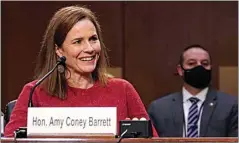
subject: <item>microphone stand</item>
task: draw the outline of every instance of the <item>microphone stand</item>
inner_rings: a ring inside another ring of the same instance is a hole
[[[36,83],[31,89],[28,103],[28,107],[33,107],[32,99],[33,93],[36,87],[43,81],[56,69],[58,65],[64,65],[66,60],[66,59],[63,55],[57,62],[55,66],[44,76],[39,80]],[[18,129],[14,131],[14,140],[16,141],[17,138],[27,138],[27,127],[19,127]]]
[[[44,76],[39,80],[36,82],[36,83],[31,89],[29,97],[28,107],[33,107],[32,99],[33,93],[36,87],[42,83],[53,71],[54,73],[54,70],[59,66],[57,65],[65,64],[66,58],[63,56],[61,57],[60,58],[57,62],[55,66]]]

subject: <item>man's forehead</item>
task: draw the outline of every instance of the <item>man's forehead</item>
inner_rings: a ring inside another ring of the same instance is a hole
[[[208,52],[200,48],[195,47],[195,48],[188,49],[188,50],[184,52],[184,60],[194,59],[197,60],[210,60],[210,58]]]

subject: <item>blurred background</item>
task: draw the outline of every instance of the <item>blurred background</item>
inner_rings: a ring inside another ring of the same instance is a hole
[[[109,69],[110,73],[117,77],[121,77],[131,82],[138,92],[146,108],[154,100],[169,93],[181,90],[182,81],[180,77],[175,75],[177,63],[182,50],[187,46],[193,44],[199,44],[208,49],[212,56],[213,74],[212,85],[216,88],[233,95],[237,96],[238,86],[238,1],[225,2],[221,1],[210,2],[206,1],[196,2],[127,2],[69,2],[63,1],[57,2],[43,1],[39,2],[35,1],[24,2],[16,1],[2,1],[1,6],[1,107],[3,112],[5,107],[8,102],[17,98],[23,87],[26,83],[32,81],[34,73],[36,58],[40,49],[42,38],[48,23],[55,11],[64,6],[75,5],[85,5],[95,12],[102,27],[104,42],[109,51],[111,67]]]

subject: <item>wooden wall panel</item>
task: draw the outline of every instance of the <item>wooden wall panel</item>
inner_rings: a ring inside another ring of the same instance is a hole
[[[129,2],[125,4],[125,41],[126,45],[125,54],[125,78],[132,82],[135,86],[140,94],[146,106],[153,100],[167,93],[177,91],[181,89],[181,79],[173,74],[176,70],[176,65],[179,59],[180,53],[185,47],[191,44],[201,44],[210,51],[213,59],[213,86],[218,88],[218,69],[219,65],[237,65],[237,41],[238,37],[237,32],[238,23],[237,14],[237,2],[136,2]]]
[[[219,87],[220,91],[224,92],[229,94],[238,96],[238,66],[220,66],[219,69]]]
[[[110,49],[109,54],[112,67],[122,67],[122,76],[131,82],[135,87],[139,93],[146,107],[153,100],[167,93],[177,91],[181,89],[181,81],[180,77],[174,75],[179,57],[180,53],[184,47],[194,43],[201,44],[210,51],[213,59],[213,86],[219,88],[219,66],[237,66],[238,51],[237,47],[238,37],[238,2],[234,1],[228,2],[164,2],[160,1],[156,2],[79,2],[65,2],[67,1],[55,2],[44,1],[38,2],[22,2],[18,1],[14,2],[6,1],[1,2],[2,10],[1,12],[2,28],[1,38],[2,42],[2,66],[2,82],[1,86],[2,110],[6,103],[17,98],[24,84],[32,80],[33,72],[35,65],[35,60],[40,47],[41,40],[47,25],[54,12],[59,8],[64,6],[77,4],[88,5],[98,15],[103,31],[103,35],[106,46]]]
[[[40,43],[48,23],[50,19],[53,15],[56,10],[64,6],[77,4],[82,5],[86,5],[95,12],[98,17],[100,23],[103,30],[103,36],[105,45],[110,49],[109,54],[112,65],[122,67],[122,31],[122,6],[121,2],[69,2],[65,1],[55,2],[44,1],[34,2],[36,1],[22,2],[18,1],[14,2],[9,1],[1,2],[2,12],[1,11],[2,27],[2,54],[1,52],[2,60],[2,88],[1,95],[2,99],[1,106],[3,111],[6,104],[10,101],[17,98],[21,90],[26,83],[32,80],[37,54],[40,49]]]

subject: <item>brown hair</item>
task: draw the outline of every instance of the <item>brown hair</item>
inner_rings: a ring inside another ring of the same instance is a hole
[[[202,46],[198,44],[192,44],[194,45],[190,45],[185,48],[182,52],[179,59],[179,63],[178,64],[182,67],[183,67],[184,57],[184,53],[190,49],[194,48],[198,48],[203,50],[207,52],[209,56],[211,62],[211,57],[209,51],[205,48]]]
[[[65,39],[67,34],[75,24],[79,21],[83,19],[89,19],[93,23],[96,28],[97,34],[98,35],[101,47],[101,51],[100,56],[95,69],[92,73],[92,76],[95,81],[99,80],[100,84],[104,86],[107,84],[107,80],[106,69],[108,65],[108,61],[107,50],[103,43],[102,34],[101,29],[96,17],[93,12],[89,9],[85,7],[77,6],[69,6],[60,9],[56,12],[50,21],[45,33],[42,43],[40,52],[38,58],[37,65],[35,71],[36,72],[35,79],[39,80],[41,78],[48,72],[53,68],[57,61],[58,57],[55,51],[55,44],[60,49]],[[41,85],[50,95],[59,97],[61,99],[65,99],[67,91],[67,82],[64,74],[60,74],[56,69]]]

